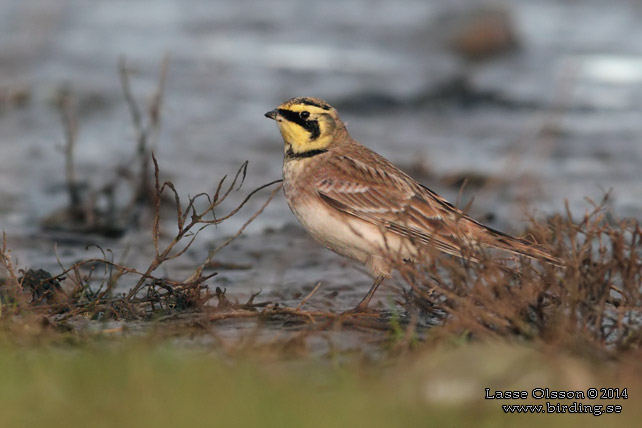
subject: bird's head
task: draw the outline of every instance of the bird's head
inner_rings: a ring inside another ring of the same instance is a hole
[[[327,150],[331,145],[336,144],[335,136],[340,132],[346,130],[336,110],[324,101],[316,98],[306,97],[297,97],[284,102],[275,109],[268,112],[264,116],[275,120],[283,137],[286,155],[301,156],[310,153]]]

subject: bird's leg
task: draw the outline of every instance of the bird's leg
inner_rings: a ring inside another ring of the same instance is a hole
[[[346,312],[347,313],[361,313],[368,312],[368,305],[370,301],[374,295],[377,289],[381,283],[385,278],[384,276],[378,276],[375,280],[373,284],[368,292],[355,308]]]

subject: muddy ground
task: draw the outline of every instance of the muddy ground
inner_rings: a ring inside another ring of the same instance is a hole
[[[150,216],[143,217],[140,229],[130,228],[121,238],[43,230],[43,221],[68,203],[62,150],[64,134],[57,103],[65,93],[73,96],[78,125],[75,173],[86,189],[97,189],[130,159],[135,149],[135,134],[119,82],[118,62],[126,57],[134,95],[145,105],[156,87],[163,57],[169,58],[160,133],[154,150],[164,179],[172,179],[182,197],[212,191],[223,174],[233,174],[244,160],[250,161],[243,189],[233,193],[220,212],[233,208],[251,189],[280,177],[283,145],[273,123],[262,115],[287,98],[306,95],[324,98],[338,109],[354,137],[392,160],[431,188],[463,207],[475,198],[469,213],[490,225],[516,234],[524,230],[529,213],[541,218],[563,211],[565,199],[578,217],[590,206],[584,197],[599,200],[610,189],[609,207],[616,216],[642,218],[642,47],[641,8],[630,2],[572,1],[505,2],[501,9],[476,2],[372,1],[290,2],[184,1],[88,2],[69,0],[0,0],[0,223],[19,266],[59,271],[56,255],[65,266],[98,253],[87,244],[98,244],[130,266],[144,268],[152,255]],[[227,289],[228,296],[244,302],[256,290],[263,293],[257,298],[295,307],[318,281],[323,286],[306,304],[309,309],[339,311],[354,306],[372,282],[362,268],[318,246],[303,232],[280,194],[238,239],[216,256],[218,275],[207,284]],[[207,256],[207,252],[237,230],[264,202],[269,192],[262,192],[229,221],[205,231],[186,254],[161,272],[171,278],[184,278]],[[488,48],[456,44],[470,33],[475,40],[487,33],[473,24],[488,18],[505,30]],[[393,307],[398,294],[390,287],[376,296],[375,308]],[[166,211],[161,223],[168,236],[176,225],[171,211]],[[221,323],[221,334],[235,334],[239,323]],[[123,204],[128,190],[119,187],[116,200]],[[465,190],[459,195],[463,178],[469,178]]]

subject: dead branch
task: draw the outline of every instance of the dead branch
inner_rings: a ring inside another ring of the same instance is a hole
[[[150,183],[149,164],[150,155],[161,126],[161,117],[162,105],[169,64],[167,55],[163,60],[156,90],[152,96],[147,112],[147,123],[144,122],[140,107],[132,93],[130,82],[130,70],[125,59],[121,58],[119,62],[119,74],[124,97],[129,110],[136,137],[136,150],[139,167],[139,173],[138,186],[134,195],[132,203],[136,204],[148,202],[153,194]]]
[[[297,306],[295,309],[300,310],[303,305],[315,294],[320,287],[322,282],[318,282],[308,295],[305,296]]]
[[[5,231],[3,229],[2,234],[2,246],[0,249],[0,263],[5,269],[9,275],[8,280],[5,286],[7,289],[7,293],[11,299],[12,299],[19,305],[23,304],[22,293],[22,285],[16,273],[16,269],[11,258],[11,250],[8,248]],[[0,301],[0,310],[2,306],[2,301]]]
[[[274,189],[261,207],[239,228],[237,232],[228,238],[218,246],[209,252],[207,257],[197,268],[192,276],[199,275],[207,266],[211,264],[213,257],[220,251],[236,239],[245,229],[245,228],[259,216],[279,191],[282,187],[280,186]],[[258,191],[277,183],[279,183],[283,180],[276,180],[253,190],[237,208],[233,210],[234,213],[238,211],[249,199],[253,195]],[[230,217],[230,215],[228,215],[219,220],[222,221]],[[208,221],[202,223],[213,224]]]
[[[69,196],[70,206],[71,211],[81,211],[81,198],[79,192],[79,187],[76,179],[74,159],[74,154],[77,132],[77,122],[72,94],[67,91],[61,96],[59,107],[64,130],[65,140],[64,150],[65,156],[65,169],[67,188]]]
[[[171,182],[160,183],[158,162],[152,153],[152,160],[154,165],[155,187],[155,212],[152,235],[155,251],[155,255],[145,273],[127,295],[127,299],[132,299],[144,285],[145,281],[162,263],[181,256],[192,244],[201,231],[210,224],[218,224],[234,215],[248,202],[250,198],[263,189],[281,181],[277,180],[261,186],[249,193],[243,201],[227,215],[214,220],[206,220],[203,218],[221,204],[235,187],[238,177],[246,175],[247,162],[244,163],[238,171],[234,179],[223,196],[219,197],[221,187],[225,177],[220,181],[216,191],[212,197],[208,197],[209,205],[206,209],[199,213],[196,212],[195,203],[200,194],[190,199],[185,210],[181,209],[181,202],[177,191]],[[170,189],[175,199],[178,230],[173,239],[161,251],[159,242],[160,238],[160,200],[165,189]],[[213,255],[240,235],[249,224],[260,215],[280,188],[276,188],[265,202],[236,233],[215,250],[210,252],[205,262],[200,265],[190,277],[189,282],[201,276],[203,270]],[[175,249],[185,238],[189,238],[182,248]],[[191,210],[191,219],[187,223],[187,215]]]

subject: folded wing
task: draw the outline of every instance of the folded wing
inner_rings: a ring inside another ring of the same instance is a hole
[[[542,259],[560,266],[560,261],[529,241],[518,239],[486,227],[469,217],[429,189],[421,185],[381,157],[367,163],[348,156],[342,156],[330,162],[326,167],[332,170],[330,174],[325,174],[316,182],[316,191],[324,202],[335,209],[370,223],[382,229],[407,238],[415,246],[427,246],[452,255],[462,257],[461,245],[483,245],[534,258]],[[377,163],[387,163],[386,168],[377,168]],[[337,177],[332,179],[326,177]]]

